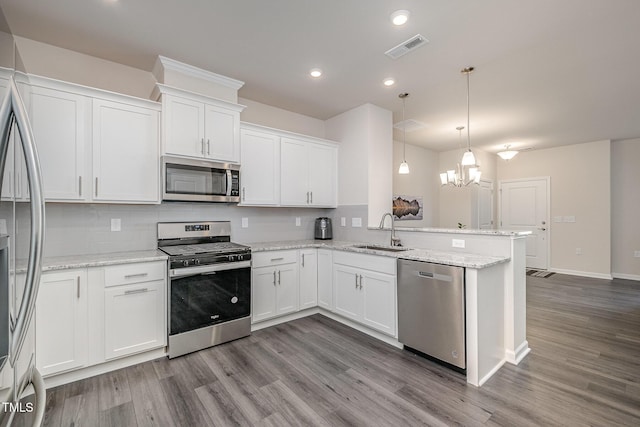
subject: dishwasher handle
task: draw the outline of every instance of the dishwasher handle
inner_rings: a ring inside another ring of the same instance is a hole
[[[449,275],[434,273],[435,272],[418,271],[417,274],[420,278],[430,279],[432,280],[444,282],[453,282],[453,277]]]

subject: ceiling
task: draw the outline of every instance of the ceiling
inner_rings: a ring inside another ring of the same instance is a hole
[[[471,145],[495,152],[508,143],[514,148],[539,148],[600,140],[640,137],[640,2],[636,0],[547,0],[525,1],[503,0],[199,0],[77,0],[55,1],[29,0],[0,0],[0,4],[13,34],[150,71],[158,54],[246,82],[239,96],[324,120],[367,102],[394,111],[394,122],[402,119],[401,91],[411,93],[406,102],[406,118],[426,123],[428,128],[406,134],[407,142],[442,152],[459,147],[457,126],[466,125],[466,79],[459,71],[468,65],[477,68],[471,76]],[[383,52],[419,33],[428,39],[429,43],[394,61]],[[400,28],[391,24],[389,15],[398,8],[411,11],[409,22]],[[312,79],[308,73],[315,66],[325,71],[320,79]],[[397,85],[387,88],[381,83],[385,77],[394,77]],[[396,140],[402,140],[401,132],[396,132]]]

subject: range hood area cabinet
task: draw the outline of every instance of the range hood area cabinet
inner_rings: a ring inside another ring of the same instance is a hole
[[[325,207],[337,207],[337,178],[338,146],[335,142],[248,123],[241,123],[241,200],[240,205],[249,206]]]
[[[212,160],[220,162],[240,163],[240,139],[239,135],[240,113],[245,106],[175,88],[161,84],[157,84],[154,94],[162,103],[162,154]]]
[[[41,166],[45,201],[63,202],[118,203],[154,204],[160,202],[159,185],[159,127],[160,107],[158,103],[37,76],[29,76],[30,85],[22,84],[21,88],[30,117]],[[16,176],[15,183],[11,183],[6,175],[8,186],[3,186],[3,197],[15,196],[18,201],[25,201],[29,199],[26,171],[22,170]],[[19,138],[18,132],[12,132],[12,138]]]

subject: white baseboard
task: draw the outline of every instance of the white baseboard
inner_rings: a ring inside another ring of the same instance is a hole
[[[503,359],[490,370],[484,377],[480,379],[476,387],[480,387],[488,380],[503,366],[506,361],[507,360]],[[475,384],[469,383],[473,385]]]
[[[354,329],[364,333],[393,346],[400,349],[404,349],[404,345],[398,341],[395,337],[390,336],[371,329],[358,323],[352,321],[339,315],[333,313],[324,309],[320,309],[320,314],[325,316],[340,323],[344,324]]]
[[[616,272],[612,273],[613,278],[616,278],[629,280],[640,281],[640,275],[627,274],[623,273],[614,273]]]
[[[613,279],[613,276],[611,274],[603,273],[589,272],[574,270],[560,269],[554,268],[550,268],[549,271],[560,274],[572,275],[574,276],[594,278],[609,280]]]
[[[288,322],[319,313],[318,307],[308,309],[304,310],[290,314],[275,318],[270,319],[256,323],[251,325],[251,331],[253,332],[269,327]]]
[[[518,365],[531,350],[528,345],[528,340],[524,340],[518,347],[515,351],[506,350],[505,355],[506,362],[514,365]]]

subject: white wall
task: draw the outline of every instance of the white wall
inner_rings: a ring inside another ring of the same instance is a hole
[[[366,104],[369,110],[368,137],[369,144],[368,161],[369,168],[368,173],[368,210],[369,226],[378,226],[380,219],[384,213],[392,213],[393,179],[392,171],[388,167],[389,160],[393,158],[393,131],[392,112],[370,104]]]
[[[609,275],[611,271],[611,175],[610,170],[611,142],[607,140],[526,152],[522,152],[509,162],[498,162],[498,179],[503,180],[549,176],[551,181],[550,232],[551,251],[550,258],[551,269],[568,272],[593,273],[597,275]],[[576,223],[553,223],[554,216],[576,216]],[[576,255],[576,248],[581,248],[582,254]]]
[[[393,196],[404,195],[422,197],[424,206],[422,220],[410,220],[398,222],[398,226],[415,227],[439,227],[439,173],[438,153],[425,148],[409,144],[406,145],[406,159],[410,169],[410,175],[398,175],[398,168],[403,159],[403,143],[394,141],[392,172],[393,178]]]
[[[616,141],[611,144],[611,166],[612,246],[611,258],[613,277],[633,278],[640,281],[640,258],[634,256],[634,251],[640,251],[640,168],[637,164],[640,160],[640,138],[630,140]]]

